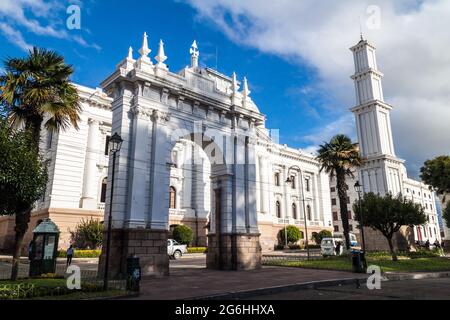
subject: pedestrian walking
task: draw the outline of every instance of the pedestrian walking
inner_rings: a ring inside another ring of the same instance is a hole
[[[70,266],[71,264],[74,253],[74,249],[72,245],[70,245],[70,246],[67,250],[67,260],[66,267]]]

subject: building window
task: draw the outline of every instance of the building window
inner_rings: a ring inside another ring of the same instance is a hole
[[[279,201],[276,201],[276,214],[277,218],[281,218],[281,206]]]
[[[296,182],[296,178],[295,176],[291,176],[290,180],[291,182],[291,187],[292,189],[296,189],[296,185],[295,180]]]
[[[335,192],[336,190],[336,188],[335,187],[331,187],[330,190],[331,192]]]
[[[176,209],[176,190],[172,185],[170,188],[169,206],[170,209]]]
[[[280,173],[275,173],[274,178],[275,187],[276,186],[280,186]]]
[[[347,197],[347,204],[350,204],[351,202],[350,197]]]
[[[336,199],[334,197],[332,200],[332,205],[335,205],[333,206],[337,205]]]
[[[349,231],[352,232],[353,230],[353,225],[350,224],[349,227]]]
[[[297,220],[298,219],[297,214],[297,207],[295,203],[293,203],[292,206],[292,215],[295,220]]]
[[[348,211],[348,219],[351,220],[352,220],[352,212],[350,211]]]
[[[101,192],[100,201],[101,203],[105,203],[106,201],[107,183],[107,178],[105,177],[102,181]]]
[[[433,206],[434,205],[430,204],[430,210],[433,210]]]
[[[339,226],[334,226],[334,232],[339,232]]]
[[[105,145],[104,155],[108,156],[109,154],[109,145],[111,137],[112,136],[106,136]]]
[[[310,183],[310,179],[308,178],[309,179],[305,179],[306,191],[309,192],[310,192],[311,188]]]
[[[333,219],[334,221],[338,221],[339,220],[338,217],[338,213],[337,212],[333,212]]]
[[[310,205],[307,205],[307,218],[310,222],[312,220],[312,216],[311,209]]]

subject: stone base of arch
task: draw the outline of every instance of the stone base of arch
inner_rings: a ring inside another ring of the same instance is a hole
[[[169,258],[167,254],[167,247],[168,231],[164,230],[138,229],[112,229],[109,269],[109,276],[111,279],[123,277],[126,273],[127,261],[128,257],[136,256],[140,258],[141,273],[143,277],[152,276],[169,276]],[[98,272],[102,277],[104,273],[105,253],[103,249],[100,258]],[[104,238],[106,242],[106,233],[104,233]]]
[[[208,234],[207,269],[230,270],[234,270],[238,271],[243,270],[253,270],[261,268],[261,247],[259,239],[260,234],[224,234],[217,236],[214,234]]]

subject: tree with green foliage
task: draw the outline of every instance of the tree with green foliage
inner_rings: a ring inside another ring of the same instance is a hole
[[[446,207],[443,211],[443,217],[445,220],[447,228],[450,228],[450,201],[449,201],[446,206]]]
[[[440,156],[432,160],[427,160],[424,165],[421,169],[421,179],[427,184],[433,187],[437,194],[443,196],[443,204],[446,200],[446,194],[450,193],[450,156]]]
[[[16,126],[24,125],[27,131],[32,133],[32,146],[38,151],[41,129],[42,125],[49,130],[67,129],[71,125],[78,130],[79,115],[81,111],[77,89],[70,81],[70,77],[73,73],[72,66],[65,64],[63,57],[53,51],[34,47],[25,58],[9,58],[4,63],[5,74],[0,76],[0,106],[2,114],[6,114],[10,123]]]
[[[91,218],[89,219],[83,219],[76,227],[75,231],[71,231],[71,235],[72,241],[76,248],[96,250],[102,245],[103,233],[103,223],[97,219]]]
[[[340,213],[347,251],[351,249],[351,245],[349,233],[350,231],[348,218],[347,193],[348,187],[346,183],[346,177],[353,177],[353,170],[361,166],[362,162],[357,145],[351,141],[351,139],[345,135],[337,135],[327,142],[319,147],[317,159],[321,165],[320,171],[325,170],[331,177],[336,176],[337,188],[340,207]]]
[[[327,238],[331,238],[332,236],[332,232],[328,230],[323,230],[319,232],[320,233],[315,232],[312,234],[312,238],[313,238],[316,244],[321,244],[322,240],[322,239]]]
[[[394,235],[400,230],[402,226],[413,226],[422,225],[428,221],[421,205],[408,200],[400,195],[398,197],[394,197],[390,194],[383,197],[372,193],[366,193],[361,201],[361,208],[358,202],[353,205],[353,209],[356,214],[356,220],[361,221],[360,214],[362,213],[364,218],[363,221],[365,227],[369,227],[382,233],[388,242],[393,261],[398,261],[397,254],[392,241]]]
[[[6,120],[0,118],[0,215],[15,215],[15,243],[12,266],[11,279],[16,281],[18,273],[20,255],[24,236],[28,228],[28,224],[30,220],[31,209],[36,201],[42,197],[45,191],[47,180],[47,172],[46,165],[35,151],[29,147],[32,138],[28,132],[15,130],[10,127]]]
[[[173,237],[177,242],[188,245],[192,242],[193,238],[193,232],[191,228],[185,225],[178,225],[174,227],[173,232]]]
[[[299,229],[299,228],[295,226],[290,225],[285,228],[279,230],[278,237],[280,244],[284,245],[286,242],[286,234],[287,236],[287,243],[290,244],[294,244],[298,242],[302,237],[303,239],[303,234]]]
[[[73,73],[73,68],[65,63],[63,57],[53,51],[34,47],[25,58],[8,58],[4,64],[5,73],[0,76],[0,114],[7,117],[9,124],[14,128],[23,127],[29,135],[27,141],[29,150],[34,151],[38,156],[41,131],[42,126],[51,131],[65,130],[71,125],[77,129],[81,107],[76,87],[70,81],[70,77]],[[29,218],[32,210],[32,203],[29,203],[28,212],[16,218],[16,240],[21,240],[28,227]],[[13,260],[13,279],[17,269],[16,265],[20,249],[17,245]]]

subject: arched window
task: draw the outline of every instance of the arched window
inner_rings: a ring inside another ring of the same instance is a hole
[[[176,209],[176,190],[172,185],[170,188],[169,206],[170,209]]]
[[[279,201],[276,201],[276,212],[277,218],[281,218],[281,206]]]
[[[279,173],[275,173],[274,178],[275,187],[276,186],[280,186],[280,175]]]
[[[312,220],[311,209],[310,205],[307,205],[307,218],[310,222]]]
[[[297,220],[298,216],[297,218],[297,207],[295,203],[292,203],[292,215],[295,220]]]
[[[105,177],[102,181],[101,191],[100,202],[101,203],[105,203],[106,201],[107,184],[107,178]]]

